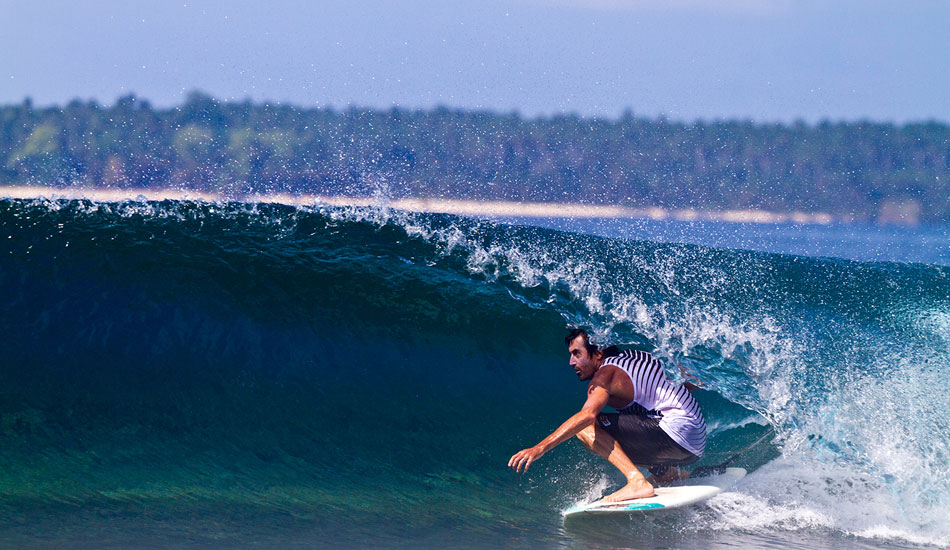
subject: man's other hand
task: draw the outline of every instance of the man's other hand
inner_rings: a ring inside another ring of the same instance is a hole
[[[518,472],[526,471],[530,465],[544,454],[544,451],[537,446],[525,449],[513,455],[507,464]]]

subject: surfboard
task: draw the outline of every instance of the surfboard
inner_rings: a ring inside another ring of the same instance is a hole
[[[727,469],[721,474],[706,477],[692,478],[668,487],[656,487],[654,497],[602,504],[581,504],[575,505],[563,512],[564,517],[576,517],[596,515],[648,512],[674,509],[694,504],[707,499],[729,488],[746,475],[746,469],[733,467]]]

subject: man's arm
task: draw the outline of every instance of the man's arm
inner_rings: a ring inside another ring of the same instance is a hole
[[[572,437],[595,421],[597,415],[606,405],[609,395],[606,385],[597,380],[597,376],[588,390],[588,397],[581,410],[573,415],[545,439],[533,447],[521,450],[510,458],[508,465],[519,472],[527,470],[531,463],[535,461],[548,451],[564,441]]]

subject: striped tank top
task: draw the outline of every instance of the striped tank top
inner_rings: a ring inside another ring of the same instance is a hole
[[[623,413],[646,414],[659,417],[659,427],[677,443],[694,455],[700,456],[704,453],[706,437],[706,425],[698,404],[685,387],[674,385],[666,375],[660,363],[652,354],[637,350],[622,350],[619,355],[605,358],[602,365],[612,365],[621,369],[629,376],[634,388],[634,399],[619,412]]]

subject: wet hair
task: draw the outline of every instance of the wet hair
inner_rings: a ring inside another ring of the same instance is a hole
[[[591,343],[587,331],[581,328],[573,328],[565,338],[565,344],[569,347],[574,340],[578,337],[582,337],[583,344],[588,353],[591,357],[599,351],[604,358],[619,355],[620,351],[617,346],[609,346],[601,349],[596,345]]]
[[[579,337],[582,337],[583,346],[591,357],[598,351],[598,347],[595,345],[590,343],[588,333],[583,328],[573,328],[565,338],[565,344],[569,347],[574,340]]]

